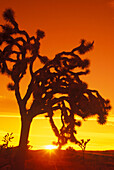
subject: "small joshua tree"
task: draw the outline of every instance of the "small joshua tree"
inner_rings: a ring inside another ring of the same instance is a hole
[[[2,142],[3,141],[4,142],[2,146],[5,148],[8,148],[9,143],[13,141],[11,140],[15,137],[11,136],[14,134],[12,133],[9,134],[8,132],[3,138]]]
[[[85,142],[84,139],[81,139],[81,140],[78,144],[82,150],[83,154],[83,159],[84,161],[84,156],[87,143],[91,140],[89,139],[88,138]]]

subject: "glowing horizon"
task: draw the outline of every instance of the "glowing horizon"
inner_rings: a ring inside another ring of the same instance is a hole
[[[102,96],[106,99],[108,98],[111,102],[112,110],[111,110],[107,119],[107,123],[103,126],[98,124],[95,117],[91,117],[86,121],[82,121],[82,126],[77,129],[77,139],[91,139],[87,146],[87,150],[99,150],[114,149],[114,95],[113,91],[114,87],[114,47],[113,43],[114,39],[114,0],[95,1],[85,0],[78,1],[74,0],[54,0],[42,0],[31,0],[33,1],[27,0],[23,1],[23,0],[11,0],[6,2],[1,0],[0,5],[0,24],[4,23],[2,16],[3,11],[8,8],[12,8],[15,12],[15,17],[19,24],[19,28],[27,31],[31,36],[35,34],[37,29],[40,29],[44,31],[46,35],[44,39],[40,41],[41,43],[40,54],[43,56],[48,56],[51,60],[59,52],[65,51],[69,51],[75,47],[80,44],[80,39],[85,39],[90,42],[94,41],[94,49],[81,58],[90,60],[90,73],[86,76],[82,76],[81,79],[87,82],[89,88],[98,90]],[[0,145],[2,142],[2,138],[5,133],[9,132],[14,132],[14,141],[10,144],[15,146],[19,144],[19,140],[21,125],[21,121],[20,117],[17,103],[15,99],[15,94],[12,92],[7,90],[7,86],[9,82],[11,82],[10,78],[5,75],[0,74]],[[35,117],[31,125],[29,138],[31,146],[32,144],[34,148],[45,148],[46,145],[51,145],[53,141],[57,141],[57,139],[54,135],[49,123],[48,118],[46,119],[42,114],[42,117],[40,116]],[[21,87],[22,94],[27,90],[26,86],[29,80],[28,76],[25,81]],[[60,119],[57,114],[54,119],[59,126],[60,124]],[[75,145],[70,143],[71,146],[76,147],[76,149],[81,149]],[[38,67],[42,66],[38,64]]]
[[[21,118],[21,116],[19,115],[8,115],[0,114],[0,117],[3,118]],[[48,117],[46,117],[43,115],[44,116],[40,115],[36,115],[38,116],[34,117],[34,119],[48,119]],[[106,124],[108,121],[113,122],[114,122],[114,116],[111,115],[110,117],[110,115],[107,117],[107,121]],[[96,117],[94,116],[92,117],[90,117],[86,119],[86,121],[89,120],[96,120]],[[78,120],[84,121],[81,117],[77,116],[74,117]],[[60,119],[60,116],[53,116],[54,119]],[[6,113],[7,113],[7,112],[6,111]]]
[[[92,140],[88,143],[87,150],[106,150],[110,149],[111,150],[113,149],[113,145],[114,137],[113,132],[108,132],[106,129],[110,127],[110,129],[113,129],[114,125],[114,118],[110,117],[106,124],[102,126],[103,125],[98,125],[95,118],[90,118],[90,119],[86,121],[82,121],[82,126],[78,128],[77,126],[77,139],[82,140],[80,139],[85,139],[85,140],[89,138]],[[53,145],[52,144],[53,141],[57,141],[57,139],[53,133],[53,132],[49,123],[49,122],[48,118],[38,116],[33,119],[35,120],[32,121],[29,138],[30,144],[31,145],[33,146],[32,150],[43,149],[45,149],[45,146],[49,145]],[[1,128],[5,130],[0,130],[0,145],[2,142],[2,138],[7,132],[11,133],[12,131],[14,134],[14,139],[11,143],[11,145],[17,146],[19,141],[20,135],[21,121],[20,116],[8,115],[0,115],[0,119],[2,123],[4,119],[6,123],[5,128],[2,128],[2,124],[0,127]],[[72,146],[74,149],[79,150],[80,150],[79,146],[74,145],[73,143],[69,143],[69,144],[63,147],[63,149],[67,148],[68,146]],[[60,117],[55,117],[54,119],[59,126],[60,121]],[[6,121],[11,122],[12,126],[15,122],[16,124],[15,128],[13,127],[9,127],[9,123],[8,125]],[[97,129],[95,131],[91,130],[91,128],[94,128],[94,125]],[[38,130],[39,128],[42,124],[42,128],[40,128],[42,130]],[[104,140],[106,142],[103,144]],[[86,126],[86,131],[85,129]],[[107,142],[106,140],[107,138]]]

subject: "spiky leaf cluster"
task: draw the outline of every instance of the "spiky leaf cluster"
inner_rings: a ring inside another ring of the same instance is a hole
[[[38,57],[42,63],[46,63],[48,60],[48,58],[39,55],[40,39],[44,37],[45,36],[43,31],[38,30],[37,32],[36,39],[33,35],[31,38],[25,30],[20,30],[16,21],[15,22],[14,13],[12,9],[8,9],[4,11],[3,16],[5,20],[10,22],[10,24],[2,25],[0,25],[2,28],[2,32],[0,32],[0,45],[3,45],[1,44],[6,43],[3,50],[0,50],[0,69],[1,73],[6,73],[11,76],[11,77],[15,82],[20,80],[26,73],[27,66],[29,63],[30,67],[32,67],[33,61]],[[9,68],[8,62],[11,63],[12,63],[13,67],[11,68]],[[32,56],[26,56],[27,51],[29,51],[31,55]]]

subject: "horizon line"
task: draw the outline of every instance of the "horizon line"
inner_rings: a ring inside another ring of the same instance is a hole
[[[1,118],[21,118],[21,116],[19,115],[5,115],[1,114],[0,117]],[[39,115],[38,115],[32,119],[47,119],[48,117],[43,116]],[[107,119],[107,121],[114,122],[114,116],[108,116]],[[88,118],[85,120],[96,120],[96,118]],[[55,116],[52,117],[55,119],[60,119],[60,117],[58,116],[53,117]],[[81,117],[77,116],[76,119],[81,120],[83,120]],[[38,118],[38,116],[39,116],[39,117]]]

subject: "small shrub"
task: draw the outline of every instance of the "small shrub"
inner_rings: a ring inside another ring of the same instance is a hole
[[[33,146],[29,144],[30,142],[29,140],[27,143],[27,148],[28,150],[32,149]]]
[[[11,136],[14,134],[12,133],[9,134],[8,132],[3,138],[3,140],[1,141],[5,142],[1,145],[1,149],[4,148],[8,148],[9,142],[12,142],[12,139],[15,137]]]
[[[74,152],[76,150],[72,147],[70,145],[67,149],[66,147],[66,151],[73,151]]]
[[[89,139],[88,138],[85,142],[84,139],[81,139],[81,140],[78,145],[79,145],[82,150],[83,154],[83,161],[84,159],[84,155],[87,143],[91,140]]]

